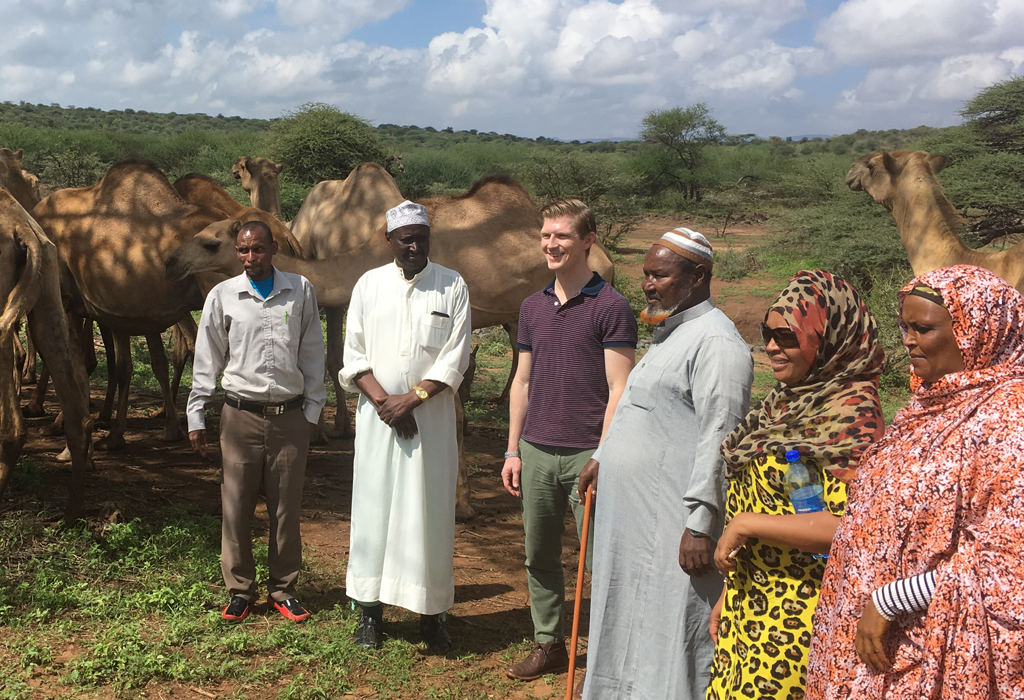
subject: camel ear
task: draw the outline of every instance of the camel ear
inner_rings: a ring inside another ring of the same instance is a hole
[[[279,174],[282,170],[283,168],[283,164],[281,163],[276,163],[272,162],[271,168],[275,174]]]
[[[236,237],[242,226],[242,222],[240,220],[236,220],[232,222],[230,229],[232,233],[233,233]]]
[[[22,160],[23,158],[23,149],[19,149],[13,153],[14,157],[17,160]]]
[[[948,165],[948,157],[942,154],[930,155],[929,161],[932,172],[936,174],[943,170]]]
[[[887,172],[894,176],[899,174],[900,168],[898,163],[895,158],[892,157],[889,152],[882,152],[882,162],[884,167]]]

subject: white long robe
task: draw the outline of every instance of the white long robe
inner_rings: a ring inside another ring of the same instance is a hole
[[[471,327],[468,289],[457,272],[429,262],[426,268],[409,281],[394,262],[366,273],[355,284],[348,312],[343,367],[339,374],[340,384],[348,391],[358,391],[353,378],[370,369],[388,394],[405,393],[424,380],[440,381],[450,387],[413,410],[419,433],[410,440],[400,439],[395,431],[378,418],[374,404],[361,394],[357,408],[350,549],[346,583],[348,597],[361,603],[379,601],[423,614],[436,614],[447,610],[454,601],[453,551],[454,545],[455,492],[458,466],[454,395],[469,364]]]

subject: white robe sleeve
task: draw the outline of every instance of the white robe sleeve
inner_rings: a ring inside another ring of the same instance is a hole
[[[366,277],[364,274],[357,282],[353,290],[347,313],[344,349],[343,354],[343,366],[338,375],[339,383],[346,392],[358,393],[359,389],[355,382],[356,376],[372,369],[367,353],[365,339],[363,298]]]
[[[463,279],[459,276],[453,286],[452,292],[453,296],[451,334],[423,379],[444,383],[455,392],[458,388],[469,365],[471,347],[471,313],[469,301],[468,289]],[[348,358],[347,354],[345,360],[347,369]]]

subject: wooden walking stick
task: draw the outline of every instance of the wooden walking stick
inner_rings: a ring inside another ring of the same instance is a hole
[[[584,516],[581,534],[580,553],[575,595],[574,613],[569,654],[569,662],[566,700],[572,700],[575,678],[575,672],[578,642],[579,621],[582,598],[583,583],[589,534],[589,527],[594,487],[591,483],[585,495]]]

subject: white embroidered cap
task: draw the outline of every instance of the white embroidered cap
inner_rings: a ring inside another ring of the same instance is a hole
[[[422,225],[429,226],[429,222],[426,208],[422,205],[406,200],[397,206],[391,209],[386,212],[387,228],[388,234],[398,228],[409,225]]]
[[[663,235],[656,243],[684,257],[698,263],[713,263],[713,253],[711,245],[704,235],[686,228],[680,227]]]

